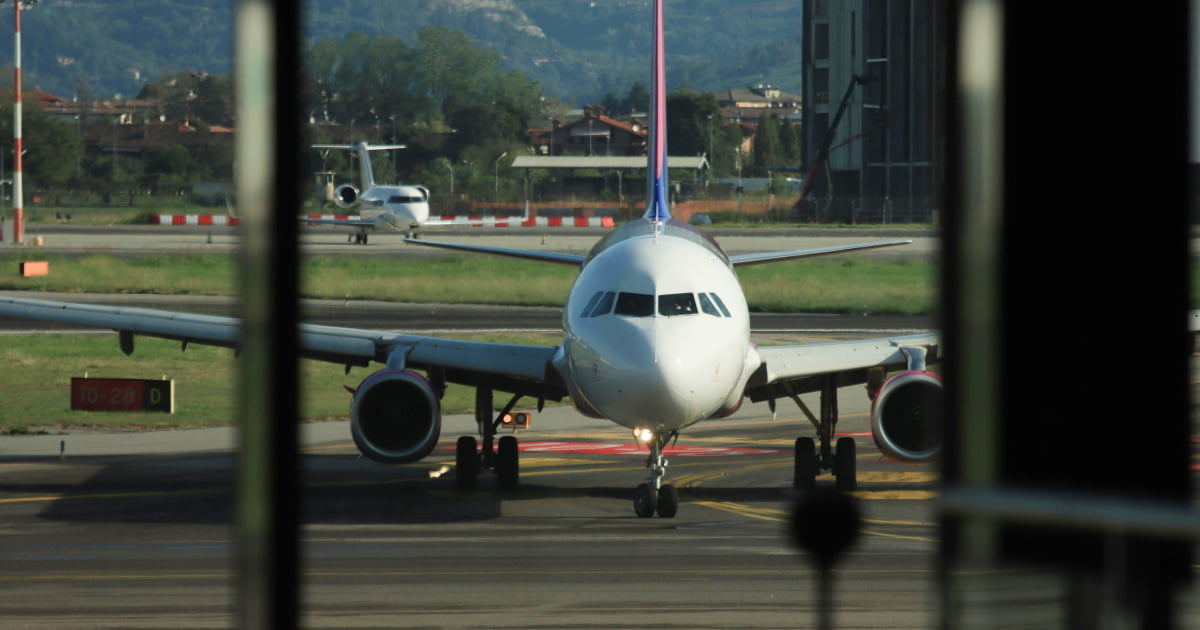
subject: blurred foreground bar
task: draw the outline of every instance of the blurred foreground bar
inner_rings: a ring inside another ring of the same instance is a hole
[[[1157,4],[1147,11],[1095,11],[1083,6],[945,0],[947,60],[944,299],[948,412],[943,509],[942,628],[1181,628],[1180,599],[1191,578],[1192,549],[1200,524],[1192,507],[1189,298],[1188,127],[1188,3]]]

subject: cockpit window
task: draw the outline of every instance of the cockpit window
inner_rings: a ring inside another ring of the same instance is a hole
[[[590,298],[580,313],[580,318],[597,317],[608,314],[611,310],[616,293],[611,290],[606,292],[597,292]]]
[[[618,315],[642,317],[652,316],[654,313],[654,295],[622,292],[617,298],[615,312]]]
[[[710,295],[725,318],[726,317],[731,317],[730,311],[726,307],[722,300],[718,295],[714,293],[710,293]]]
[[[603,293],[600,300],[597,303],[588,316],[591,317],[597,317],[608,314],[612,310],[612,306],[617,293],[612,291],[608,291]]]
[[[603,292],[597,292],[590,298],[580,313],[580,317],[589,317],[596,303],[599,301],[603,294]]]
[[[677,294],[668,294],[659,296],[658,300],[659,304],[659,314],[663,316],[667,316],[688,315],[697,313],[696,302],[694,294],[690,293],[679,293]]]
[[[420,202],[425,200],[420,197],[406,196],[394,195],[389,197],[388,203],[415,203]]]
[[[717,317],[721,317],[722,315],[708,295],[704,293],[699,293],[698,296],[702,312]]]

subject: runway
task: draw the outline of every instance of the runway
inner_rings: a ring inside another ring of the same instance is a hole
[[[422,463],[391,468],[359,458],[345,421],[304,426],[303,626],[335,628],[386,628],[809,627],[815,623],[815,571],[784,534],[791,507],[791,443],[812,429],[790,402],[773,421],[765,405],[750,405],[730,419],[702,424],[680,438],[668,477],[681,491],[682,505],[676,519],[639,519],[632,514],[632,490],[645,477],[644,459],[625,430],[557,406],[535,416],[533,429],[522,433],[522,486],[502,494],[488,475],[477,490],[463,495],[455,489],[452,446],[458,436],[475,432],[472,417],[446,417],[440,448]],[[157,433],[72,431],[65,435],[0,437],[0,566],[6,626],[38,628],[206,628],[232,625],[234,546],[232,536],[235,432],[231,428]],[[920,628],[932,626],[935,470],[930,466],[907,466],[883,461],[869,442],[864,393],[858,388],[844,396],[842,428],[859,442],[865,532],[836,577],[839,623]],[[560,329],[559,309],[511,309],[306,300],[306,320],[367,328],[426,330],[489,327]],[[237,234],[228,228],[75,228],[46,226],[44,251],[59,253],[234,250]],[[762,334],[861,335],[872,331],[929,327],[926,318],[846,318],[765,315],[752,323]],[[428,255],[391,235],[378,235],[365,247],[342,243],[340,233],[305,229],[303,250],[361,255]],[[231,314],[230,298],[49,295],[49,299],[103,302]],[[461,231],[445,238],[500,240],[502,246],[542,246],[585,251],[602,233],[509,234]],[[804,237],[764,234],[721,238],[729,251],[817,246],[837,234]],[[0,328],[29,330],[9,319]]]
[[[790,540],[792,441],[813,431],[794,404],[781,400],[774,420],[765,404],[747,405],[729,419],[701,423],[682,435],[670,458],[668,481],[680,488],[681,505],[676,519],[634,517],[632,491],[645,476],[644,459],[625,430],[557,406],[535,415],[532,429],[521,432],[521,486],[502,493],[489,473],[469,494],[455,490],[453,442],[475,431],[471,416],[447,416],[435,454],[417,464],[386,466],[360,458],[344,421],[303,425],[301,625],[323,628],[815,628],[818,572]],[[8,628],[208,628],[233,626],[236,587],[233,501],[236,435],[231,428],[169,432],[108,432],[73,430],[63,435],[0,436],[0,614]],[[860,386],[840,391],[841,434],[857,441],[862,532],[834,573],[835,627],[931,628],[937,624],[936,572],[938,475],[935,465],[903,465],[881,457],[870,439],[867,398]],[[423,330],[491,326],[558,327],[556,309],[480,313],[467,307],[326,302],[304,305],[312,320],[355,326]],[[928,325],[924,320],[790,317],[754,320],[755,330],[805,330],[810,337],[853,335]],[[133,296],[139,305],[230,313],[232,300]],[[1061,583],[1032,579],[1021,604],[1052,607],[1062,596]],[[346,247],[355,256],[386,251],[384,235],[365,247]],[[124,243],[159,239],[152,234],[116,239]]]
[[[802,426],[793,408],[772,422],[764,407],[686,433],[671,460],[671,480],[681,488],[684,503],[675,519],[636,519],[631,510],[632,487],[644,476],[643,458],[624,431],[558,407],[536,416],[533,430],[522,433],[522,484],[515,492],[501,493],[487,475],[478,490],[463,495],[454,489],[453,472],[432,476],[453,464],[453,441],[474,428],[471,417],[448,417],[440,448],[421,464],[389,467],[358,458],[344,421],[304,427],[304,616],[306,627],[761,627],[809,627],[813,621],[814,571],[783,534],[790,509],[790,442]],[[6,437],[0,458],[0,566],[6,625],[36,628],[130,627],[179,628],[222,627],[231,624],[233,433],[226,428],[161,434],[77,433],[61,436]],[[865,524],[861,541],[837,575],[839,620],[849,626],[931,627],[932,554],[937,540],[931,509],[936,473],[929,467],[885,462],[858,436]],[[860,397],[846,396],[844,431],[859,436],[867,428]]]

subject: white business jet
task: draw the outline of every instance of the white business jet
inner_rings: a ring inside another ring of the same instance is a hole
[[[312,148],[353,150],[359,159],[361,188],[348,183],[338,185],[333,191],[333,201],[339,209],[358,209],[360,219],[301,218],[301,222],[311,224],[324,224],[355,228],[353,238],[357,244],[367,244],[369,233],[375,230],[404,233],[410,235],[418,228],[429,223],[429,189],[419,185],[379,185],[375,183],[370,157],[370,151],[403,149],[407,145],[383,145],[371,146],[364,142],[350,145],[332,144],[315,144]]]
[[[675,517],[679,504],[678,491],[665,481],[667,466],[663,448],[697,422],[733,415],[747,397],[756,402],[789,398],[798,403],[817,431],[795,441],[794,486],[812,487],[821,471],[832,471],[838,488],[856,488],[855,439],[835,439],[838,387],[864,382],[873,398],[871,425],[876,445],[887,455],[903,461],[929,461],[940,452],[943,386],[925,365],[938,359],[939,341],[935,334],[817,344],[758,347],[751,343],[748,307],[734,270],[740,266],[905,244],[900,241],[730,256],[698,229],[669,217],[667,194],[661,0],[655,0],[649,198],[645,215],[608,234],[586,256],[412,241],[421,245],[536,259],[580,268],[564,306],[564,339],[550,347],[465,341],[337,327],[302,325],[300,355],[350,366],[384,363],[354,391],[350,406],[351,434],[363,455],[386,464],[421,460],[437,446],[441,428],[440,397],[448,383],[475,387],[480,445],[475,436],[460,437],[456,449],[456,480],[460,488],[473,488],[482,469],[494,469],[502,488],[519,484],[519,446],[514,435],[495,436],[523,396],[542,402],[568,397],[579,412],[627,427],[648,450],[648,478],[634,491],[633,504],[637,516]],[[237,319],[154,311],[0,298],[0,314],[117,328],[122,349],[131,353],[136,334],[233,347],[239,345]],[[820,410],[814,415],[798,396],[819,391]],[[495,391],[512,395],[498,414],[492,404]]]

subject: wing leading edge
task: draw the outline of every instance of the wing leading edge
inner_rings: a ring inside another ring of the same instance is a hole
[[[548,399],[561,399],[565,390],[551,365],[558,346],[547,347],[459,340],[340,327],[302,324],[299,329],[299,355],[305,358],[350,366],[366,367],[373,361],[395,366],[441,370],[448,382],[471,384],[486,376],[498,389],[535,395]],[[24,298],[0,297],[0,315],[114,329],[120,334],[122,348],[127,354],[133,352],[133,336],[140,335],[179,341],[185,346],[191,343],[238,349],[241,322],[236,318],[150,309],[60,302]]]

